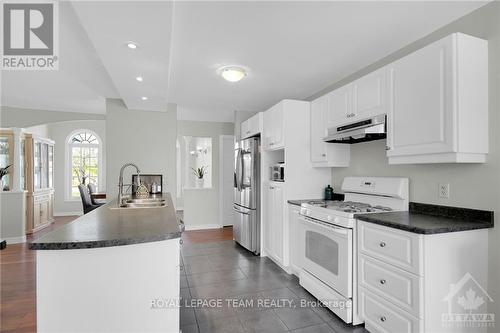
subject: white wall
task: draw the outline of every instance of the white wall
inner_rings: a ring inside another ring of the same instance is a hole
[[[176,151],[177,125],[176,104],[170,104],[165,112],[156,112],[128,109],[120,99],[106,99],[106,105],[107,169],[107,180],[106,191],[110,199],[116,198],[118,191],[118,184],[119,172],[122,165],[129,162],[137,164],[142,173],[163,174],[163,191],[175,193],[176,187]],[[129,167],[125,172],[125,182],[131,182],[131,175],[136,171]],[[175,201],[175,194],[171,198]]]
[[[200,190],[196,189],[185,191],[183,201],[186,228],[201,228],[204,226],[213,226],[219,224],[219,135],[233,135],[234,131],[234,124],[227,122],[223,123],[212,122],[190,121],[178,121],[178,135],[183,136],[212,137],[212,188]],[[204,212],[201,216],[193,210]],[[202,204],[204,209],[200,208]]]
[[[25,228],[26,224],[26,216],[25,212],[26,208],[26,196],[25,192],[0,192],[0,240],[7,240],[7,244],[24,242],[26,238],[26,232]]]
[[[334,187],[338,190],[344,177],[353,175],[388,176],[402,176],[410,178],[410,197],[411,201],[490,210],[494,210],[496,215],[500,214],[500,137],[498,129],[500,125],[500,3],[493,2],[427,36],[390,56],[335,84],[329,88],[311,97],[311,99],[345,84],[371,71],[395,60],[431,42],[439,39],[453,32],[461,32],[489,40],[489,90],[490,152],[487,163],[466,165],[462,164],[416,165],[388,165],[385,155],[385,141],[357,144],[351,146],[351,166],[347,168],[334,168],[332,174]],[[492,311],[500,314],[500,253],[500,228],[496,227],[489,232],[489,277],[488,290],[494,301]],[[443,199],[438,197],[438,183],[450,183],[450,199]]]
[[[81,129],[87,129],[96,133],[101,140],[102,159],[101,163],[102,169],[102,178],[100,181],[100,186],[99,191],[106,192],[106,122],[103,120],[83,120],[79,121],[67,121],[48,124],[50,138],[55,141],[55,162],[54,193],[55,197],[54,208],[55,215],[72,215],[76,213],[82,213],[82,205],[81,200],[71,200],[66,199],[66,185],[67,177],[66,168],[68,167],[66,157],[67,151],[67,146],[66,141],[68,137],[73,131]]]
[[[104,120],[106,115],[100,114],[81,113],[73,112],[67,112],[33,109],[29,109],[5,106],[1,106],[0,121],[0,127],[15,127],[24,128],[42,124],[65,121],[82,120]]]

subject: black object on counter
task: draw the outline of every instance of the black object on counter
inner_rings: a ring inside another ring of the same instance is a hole
[[[325,188],[324,193],[324,199],[327,200],[333,200],[333,188],[329,185]]]
[[[0,243],[0,250],[1,250],[5,249],[7,245],[6,240],[1,240]]]

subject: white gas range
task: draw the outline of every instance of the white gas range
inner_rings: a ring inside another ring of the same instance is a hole
[[[392,211],[404,211],[409,209],[408,178],[380,177],[345,177],[341,188],[345,195],[345,201],[311,202],[301,204],[299,219],[299,250],[301,271],[300,276],[300,284],[318,299],[324,302],[327,307],[347,323],[359,324],[363,322],[357,317],[357,296],[356,257],[357,253],[356,242],[356,214],[376,213]]]

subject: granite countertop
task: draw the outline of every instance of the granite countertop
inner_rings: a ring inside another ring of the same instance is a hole
[[[290,204],[299,206],[303,203],[307,203],[312,201],[319,202],[327,202],[329,201],[325,201],[322,197],[321,199],[315,198],[317,199],[310,199],[290,200],[286,201]],[[335,199],[331,201],[343,201],[344,199],[344,194],[338,193],[334,193],[333,195],[333,199]]]
[[[356,215],[356,219],[402,230],[420,234],[434,234],[454,232],[490,228],[494,227],[493,212],[489,211],[478,210],[443,206],[415,203],[410,203],[410,211],[402,212],[373,213]]]
[[[160,208],[146,208],[112,209],[118,205],[116,199],[78,218],[72,222],[38,238],[28,244],[31,250],[54,250],[108,247],[151,242],[166,240],[180,237],[181,233],[170,193],[162,193],[153,197],[161,197],[166,200],[167,206]]]

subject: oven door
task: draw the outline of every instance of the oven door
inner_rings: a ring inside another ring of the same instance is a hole
[[[299,245],[300,247],[300,267],[342,295],[347,298],[352,298],[353,245],[352,229],[345,228],[333,225],[300,215],[299,219],[300,223]]]

